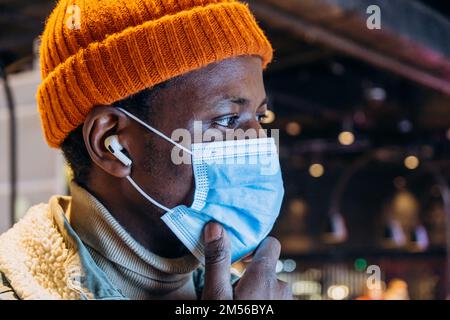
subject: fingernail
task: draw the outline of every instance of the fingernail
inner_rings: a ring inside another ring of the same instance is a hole
[[[216,240],[220,239],[222,235],[223,229],[221,225],[217,223],[213,222],[206,224],[204,235],[206,244]]]

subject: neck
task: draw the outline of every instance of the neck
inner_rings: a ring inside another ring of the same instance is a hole
[[[125,230],[138,242],[148,250],[159,256],[167,258],[178,258],[186,255],[188,252],[187,248],[181,243],[160,218],[165,212],[149,203],[135,190],[131,188],[131,192],[135,191],[135,195],[132,199],[125,196],[130,189],[129,182],[125,179],[121,179],[117,182],[117,178],[105,178],[112,181],[104,181],[105,177],[91,177],[90,182],[88,186],[82,186],[87,190],[102,203]],[[139,201],[136,201],[136,197],[139,197]]]
[[[196,299],[195,286],[192,272],[199,267],[199,263],[193,255],[189,254],[175,258],[162,257],[154,252],[159,249],[150,245],[146,248],[141,244],[150,239],[152,245],[156,241],[154,237],[142,237],[143,241],[137,241],[136,235],[132,236],[116,218],[112,216],[110,212],[101,201],[84,188],[72,182],[71,187],[72,198],[70,204],[69,220],[71,225],[86,247],[96,264],[121,291],[127,297],[134,299]],[[159,241],[168,245],[167,241]],[[169,255],[175,255],[169,251]]]

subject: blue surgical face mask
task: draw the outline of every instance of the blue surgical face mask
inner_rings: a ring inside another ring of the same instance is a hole
[[[193,143],[190,151],[128,112],[120,108],[124,113],[147,128],[191,155],[195,184],[194,200],[191,206],[180,205],[170,209],[162,205],[147,194],[135,183],[131,177],[127,177],[133,187],[149,201],[166,212],[161,218],[177,237],[192,253],[204,265],[203,229],[208,222],[215,221],[221,224],[226,231],[230,240],[232,260],[233,263],[257,248],[259,244],[270,232],[279,214],[284,192],[283,184],[276,145],[273,138],[266,138],[222,141],[206,143]]]

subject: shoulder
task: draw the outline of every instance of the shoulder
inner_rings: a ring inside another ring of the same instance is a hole
[[[18,296],[16,294],[8,281],[2,272],[0,272],[0,301],[3,300],[19,300]]]

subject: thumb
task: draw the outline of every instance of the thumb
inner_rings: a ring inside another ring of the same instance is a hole
[[[230,271],[231,261],[230,247],[229,240],[225,231],[221,225],[215,222],[211,222],[206,225],[204,232],[205,264],[205,283],[203,291],[203,299],[212,299],[216,300],[223,299],[232,299],[231,275]]]

